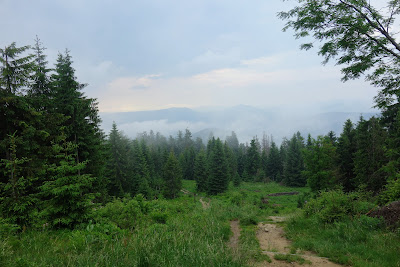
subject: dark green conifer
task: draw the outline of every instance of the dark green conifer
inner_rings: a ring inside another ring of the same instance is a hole
[[[228,171],[223,145],[219,138],[215,140],[214,145],[209,157],[209,179],[208,192],[211,196],[226,191],[228,187],[229,178],[228,175]]]
[[[204,150],[202,150],[197,154],[194,167],[194,175],[196,182],[197,191],[200,192],[207,192],[208,190],[208,180],[207,161],[206,154]]]
[[[288,186],[306,186],[306,178],[302,174],[304,167],[302,155],[301,151],[303,147],[302,146],[302,138],[299,137],[299,133],[293,136],[289,142],[286,157],[286,161],[284,167],[284,183]]]
[[[168,159],[164,167],[163,174],[164,183],[163,194],[166,198],[171,198],[169,199],[175,198],[179,195],[178,194],[182,187],[182,180],[181,182],[182,176],[181,169],[178,161],[173,152],[170,152]]]
[[[256,140],[257,139],[253,138],[250,143],[250,146],[247,152],[247,160],[246,169],[250,179],[253,180],[254,180],[255,177],[259,168],[260,168],[260,156],[259,149],[257,145]]]
[[[317,140],[313,140],[310,148],[303,149],[304,161],[305,169],[302,174],[307,180],[307,182],[310,187],[312,191],[317,192],[321,190],[331,189],[337,184],[338,174],[338,168],[336,164],[337,158],[336,148],[332,142],[331,136],[324,136],[326,137],[319,136]]]
[[[347,120],[344,125],[343,130],[338,140],[337,148],[338,158],[337,156],[338,161],[337,162],[339,169],[339,181],[345,191],[351,191],[355,189],[353,182],[355,176],[354,171],[354,154],[356,151],[355,134],[355,130],[353,124],[351,120]]]
[[[77,162],[75,158],[76,144],[66,141],[66,137],[62,136],[58,144],[54,144],[53,147],[57,155],[58,162],[50,165],[46,166],[49,178],[43,185],[41,189],[44,199],[47,199],[46,203],[46,207],[43,213],[52,226],[59,228],[72,228],[77,224],[88,221],[88,215],[94,195],[90,193],[92,189],[94,178],[88,174],[81,174],[86,165],[86,162]]]
[[[274,181],[279,182],[280,182],[281,175],[282,169],[282,161],[281,159],[279,150],[274,141],[271,142],[270,151],[267,159],[266,166],[266,173],[268,177]]]
[[[233,184],[235,187],[239,187],[241,182],[241,178],[239,174],[238,173],[237,171],[233,178]]]

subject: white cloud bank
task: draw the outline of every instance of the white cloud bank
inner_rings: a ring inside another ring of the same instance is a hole
[[[269,57],[262,57],[240,61],[239,67],[220,68],[186,77],[167,77],[157,74],[141,76],[127,76],[114,79],[98,92],[98,99],[100,103],[100,112],[114,112],[159,109],[171,107],[227,106],[245,104],[266,107],[277,107],[281,109],[306,108],[317,106],[323,109],[322,105],[338,105],[342,107],[341,102],[351,102],[353,106],[349,107],[355,111],[365,111],[373,106],[373,98],[376,94],[377,89],[372,87],[362,80],[352,81],[345,83],[340,82],[340,70],[336,67],[307,64],[307,61],[316,61],[314,57],[310,57],[310,53],[296,52],[292,52]],[[304,61],[301,69],[295,61]]]

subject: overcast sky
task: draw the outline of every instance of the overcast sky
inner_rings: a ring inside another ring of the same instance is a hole
[[[321,65],[322,58],[317,56],[317,50],[299,51],[300,40],[295,40],[292,32],[282,32],[284,23],[276,17],[277,12],[291,9],[295,1],[263,0],[204,0],[200,1],[182,0],[145,0],[141,1],[129,0],[59,0],[0,0],[1,48],[16,41],[18,46],[33,44],[36,34],[47,48],[48,60],[53,65],[58,52],[68,48],[73,58],[78,81],[90,85],[85,89],[88,97],[98,98],[100,111],[105,112],[159,109],[170,107],[232,106],[242,104],[291,111],[296,110],[366,112],[371,110],[377,90],[362,80],[352,81],[342,84],[340,70],[331,63],[325,66]]]

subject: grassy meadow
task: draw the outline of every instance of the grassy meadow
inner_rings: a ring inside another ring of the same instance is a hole
[[[269,193],[300,190],[281,186],[275,183],[263,184],[244,183],[238,188],[231,187],[228,192],[211,198],[199,195],[183,194],[178,198],[173,200],[162,199],[147,201],[140,197],[130,199],[116,200],[93,211],[91,222],[76,229],[68,230],[28,229],[19,233],[15,233],[3,226],[0,244],[0,266],[244,266],[250,261],[261,261],[265,259],[260,250],[255,236],[256,224],[270,215],[293,212],[296,208],[297,196],[284,196],[271,198],[271,203],[265,204],[261,200]],[[239,253],[234,253],[227,244],[231,235],[230,220],[240,220],[242,233],[239,244]],[[184,181],[183,187],[191,192],[195,191],[195,183],[191,181]],[[204,209],[199,201],[200,197],[211,204],[209,208]]]
[[[297,207],[299,195],[266,196],[271,193],[297,191],[301,193],[309,192],[308,188],[291,188],[272,183],[243,183],[237,188],[231,186],[226,193],[211,197],[205,195],[180,193],[179,198],[172,200],[161,199],[149,201],[140,196],[116,200],[94,210],[89,223],[70,230],[29,229],[17,232],[3,224],[1,229],[0,252],[0,266],[246,266],[262,261],[269,261],[268,256],[262,254],[256,236],[257,222],[266,221],[268,216],[278,215],[292,217],[285,225],[288,237],[293,240],[293,250],[312,250],[341,264],[357,266],[399,266],[400,234],[380,227],[379,221],[363,216],[353,220],[346,220],[331,224],[322,223],[313,217],[305,218]],[[238,250],[233,250],[228,244],[231,236],[230,221],[239,219],[241,231]],[[191,181],[183,181],[183,188],[191,192],[195,192],[195,183]],[[210,204],[208,208],[203,207],[200,199]]]

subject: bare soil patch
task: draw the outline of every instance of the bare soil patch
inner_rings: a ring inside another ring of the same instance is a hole
[[[201,202],[203,209],[208,209],[210,206],[210,200],[207,202],[202,199],[204,198],[200,198],[199,201]]]
[[[392,202],[386,206],[381,207],[369,213],[369,216],[374,217],[383,217],[383,218],[385,222],[388,227],[395,227],[399,225],[400,223],[400,201],[394,201],[396,202]]]
[[[230,221],[230,227],[233,234],[230,239],[229,242],[229,246],[236,252],[238,251],[239,247],[240,229],[239,221],[237,220],[233,220],[235,221]]]
[[[311,266],[324,267],[333,267],[342,266],[329,261],[327,258],[320,257],[311,252],[303,252],[296,254],[291,254],[291,242],[285,238],[283,228],[276,223],[285,221],[285,217],[274,216],[270,216],[269,219],[273,221],[269,223],[258,223],[257,237],[260,243],[260,246],[264,254],[266,254],[271,258],[272,262],[264,262],[256,264],[256,266],[273,266],[280,267],[291,266],[289,267],[298,266],[307,266],[307,264],[300,265],[299,263],[295,262],[289,263],[285,261],[279,261],[273,258],[277,254],[285,254],[296,255],[300,256],[311,263]]]

